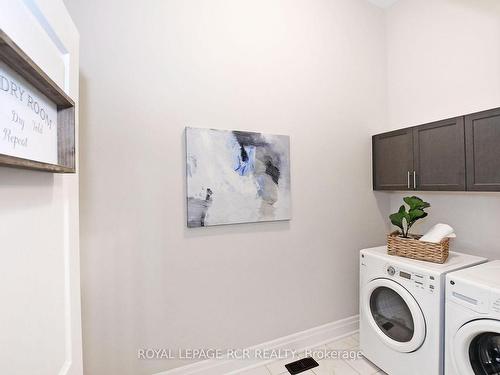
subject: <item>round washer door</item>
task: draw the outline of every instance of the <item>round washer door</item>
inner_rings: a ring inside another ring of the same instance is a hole
[[[487,319],[480,319],[468,323],[462,326],[455,335],[453,341],[453,359],[458,375],[500,375],[500,321]]]
[[[426,332],[426,326],[424,316],[415,298],[402,286],[393,280],[381,278],[373,280],[366,285],[363,300],[363,309],[365,317],[368,321],[372,328],[378,335],[382,342],[391,348],[399,352],[409,353],[418,349],[424,343]]]

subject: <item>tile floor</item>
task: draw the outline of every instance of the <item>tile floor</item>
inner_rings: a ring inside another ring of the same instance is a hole
[[[384,375],[386,374],[365,358],[353,359],[324,359],[317,357],[316,360],[320,366],[301,373],[301,375]],[[304,353],[299,353],[299,357],[281,360],[274,362],[268,363],[262,366],[238,372],[238,375],[284,375],[289,374],[284,365],[299,359],[304,356]],[[324,345],[314,349],[319,349],[319,353],[324,352],[321,350],[355,351],[359,350],[359,335],[355,334]]]

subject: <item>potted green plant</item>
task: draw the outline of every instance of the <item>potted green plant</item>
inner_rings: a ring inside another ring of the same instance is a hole
[[[404,204],[399,208],[398,212],[394,213],[389,216],[392,224],[400,229],[400,237],[406,238],[410,238],[409,232],[411,228],[415,223],[417,221],[426,217],[429,214],[423,210],[430,207],[430,203],[423,201],[421,198],[414,196],[402,198],[404,202],[409,207],[407,208]]]
[[[424,218],[429,214],[424,210],[430,207],[430,204],[415,196],[403,198],[405,204],[402,205],[397,212],[390,215],[390,219],[392,224],[400,229],[392,233],[387,236],[387,253],[391,255],[426,261],[437,263],[445,263],[449,255],[449,238],[445,238],[439,243],[433,243],[424,241],[420,241],[421,236],[408,233],[413,225],[419,220]]]

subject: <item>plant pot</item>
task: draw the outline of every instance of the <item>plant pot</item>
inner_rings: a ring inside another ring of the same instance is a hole
[[[421,235],[412,235],[408,238],[404,238],[399,235],[399,232],[393,232],[387,236],[387,251],[389,255],[397,256],[436,263],[445,263],[449,255],[449,243],[450,239],[448,238],[443,239],[440,243],[435,243],[420,241]]]

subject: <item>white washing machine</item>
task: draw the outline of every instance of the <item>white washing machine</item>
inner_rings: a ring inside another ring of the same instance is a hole
[[[446,336],[445,349],[446,353],[445,374],[450,375],[500,375],[500,261],[493,261],[472,268],[451,273],[447,275],[446,301]]]
[[[388,255],[385,246],[361,251],[360,260],[360,349],[367,358],[390,375],[443,375],[444,359],[444,310],[446,273],[485,262],[483,258],[452,252],[446,264],[437,264]]]

